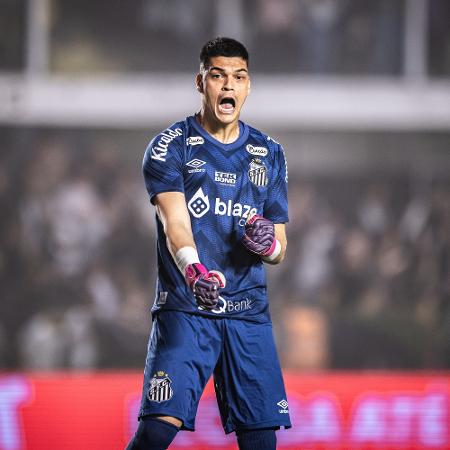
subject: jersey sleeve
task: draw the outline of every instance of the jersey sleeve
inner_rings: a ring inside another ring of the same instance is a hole
[[[288,179],[287,164],[283,147],[281,145],[277,145],[274,157],[274,164],[272,172],[272,178],[268,196],[265,202],[263,216],[275,223],[285,223],[289,221],[288,210],[288,206],[287,189]]]
[[[158,135],[151,141],[146,150],[144,155],[142,167],[146,188],[152,203],[154,203],[155,196],[160,193],[167,192],[184,192],[183,171],[183,155],[182,138],[172,138],[167,131]]]

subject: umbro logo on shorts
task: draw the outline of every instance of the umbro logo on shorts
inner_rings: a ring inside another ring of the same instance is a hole
[[[288,404],[287,400],[284,399],[280,401],[276,404],[282,409],[279,409],[279,413],[283,414],[287,414],[289,413],[288,408]]]

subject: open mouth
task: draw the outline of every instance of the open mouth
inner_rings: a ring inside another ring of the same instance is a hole
[[[235,102],[234,98],[230,97],[225,97],[220,100],[219,107],[219,109],[222,113],[227,114],[231,114],[234,112],[235,108]]]

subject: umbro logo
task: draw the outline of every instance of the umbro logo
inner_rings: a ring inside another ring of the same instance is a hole
[[[207,170],[203,168],[200,168],[207,163],[206,162],[196,158],[185,164],[190,167],[192,168],[188,170],[188,173],[200,172],[204,172]]]
[[[276,404],[282,409],[279,409],[279,413],[283,414],[287,414],[289,413],[288,408],[288,402],[284,399],[280,401]]]
[[[189,162],[185,164],[190,167],[197,168],[207,163],[199,159],[194,159]]]

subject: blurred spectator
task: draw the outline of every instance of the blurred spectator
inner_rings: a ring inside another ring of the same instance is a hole
[[[298,2],[295,0],[251,0],[244,3],[247,28],[246,31],[249,43],[248,48],[251,55],[251,66],[253,71],[278,72],[285,70],[291,72],[296,69],[296,62],[292,57],[296,52],[296,43],[295,32],[298,20]],[[266,57],[270,53],[270,58]]]
[[[28,3],[24,0],[2,0],[0,3],[0,70],[7,71],[18,71],[24,68],[25,63],[26,17],[26,4]]]
[[[253,70],[267,72],[298,72],[312,74],[354,74],[393,75],[400,74],[402,69],[403,20],[405,8],[405,0],[375,0],[368,2],[353,0],[251,0],[244,2],[247,21]]]
[[[329,73],[337,71],[337,63],[339,56],[339,30],[338,28],[344,8],[344,2],[341,0],[300,0],[300,6],[301,10],[300,15],[301,18],[298,29],[300,44],[299,53],[300,70],[315,73]]]
[[[281,325],[285,337],[283,343],[282,362],[284,367],[311,371],[323,369],[328,366],[329,350],[328,321],[323,311],[316,307],[306,307],[300,306],[289,306],[285,308]]]
[[[73,307],[66,310],[60,308],[39,313],[32,317],[25,325],[20,334],[20,351],[22,358],[22,368],[30,370],[50,370],[58,368],[85,369],[95,367],[98,358],[98,354],[92,326],[92,319],[88,311],[82,307]]]
[[[214,34],[214,16],[215,8],[206,8],[201,0],[145,0],[137,2],[98,0],[94,2],[87,0],[80,0],[76,2],[69,0],[60,0],[52,3],[52,23],[50,36],[51,56],[51,68],[59,72],[117,72],[195,70],[192,66],[192,53],[197,53],[199,47]],[[178,51],[188,46],[192,51]],[[103,33],[97,33],[100,28]]]
[[[446,0],[429,0],[428,5],[429,16],[428,27],[428,43],[429,67],[430,75],[435,76],[446,76],[450,75],[450,3]]]
[[[26,369],[140,367],[145,356],[146,337],[151,326],[150,310],[154,294],[155,268],[149,264],[151,252],[155,252],[154,218],[141,177],[141,156],[149,133],[21,130],[3,132],[3,142],[8,151],[0,153],[0,205],[4,213],[1,217],[0,277],[2,292],[0,307],[0,366]],[[449,367],[450,271],[450,180],[444,176],[433,180],[423,178],[420,173],[398,170],[381,176],[375,172],[319,175],[305,178],[290,170],[290,222],[287,227],[289,244],[286,260],[282,265],[267,269],[271,282],[271,306],[282,362],[288,367],[307,369],[338,368],[431,368]]]

